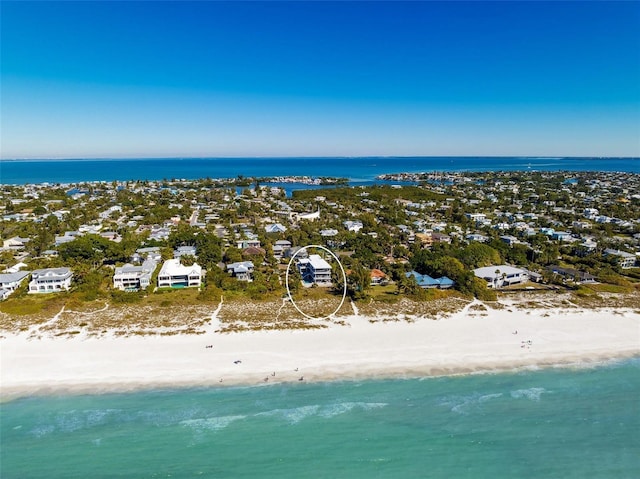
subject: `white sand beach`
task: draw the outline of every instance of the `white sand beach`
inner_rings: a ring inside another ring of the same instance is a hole
[[[263,331],[220,334],[215,318],[202,335],[54,338],[28,339],[27,334],[6,335],[0,340],[1,356],[1,393],[4,400],[30,394],[44,394],[61,391],[88,392],[124,391],[139,388],[217,385],[260,384],[278,382],[313,381],[375,377],[409,377],[465,373],[560,364],[600,362],[609,359],[640,355],[640,312],[629,309],[523,309],[513,306],[479,312],[470,307],[474,302],[455,314],[438,320],[418,319],[414,321],[372,322],[366,317],[354,315],[348,318],[346,326],[333,325],[325,329],[286,331]]]

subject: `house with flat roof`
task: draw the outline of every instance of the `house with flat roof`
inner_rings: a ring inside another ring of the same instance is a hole
[[[50,268],[34,270],[31,274],[31,279],[28,291],[30,294],[39,293],[51,293],[55,292],[66,291],[70,289],[71,282],[73,274],[70,268],[62,267],[60,268]]]
[[[147,259],[141,265],[137,266],[130,264],[126,264],[121,267],[116,267],[113,282],[114,288],[124,291],[135,291],[146,288],[150,285],[152,276],[158,264],[153,260]]]
[[[327,286],[331,285],[331,273],[332,269],[330,264],[319,255],[315,254],[311,254],[306,258],[301,258],[298,262],[298,268],[302,276],[303,281],[307,283],[313,283],[318,285]]]
[[[202,279],[202,268],[196,263],[190,266],[185,266],[180,263],[179,259],[170,259],[165,261],[158,275],[158,287],[180,288],[191,287],[200,287]]]

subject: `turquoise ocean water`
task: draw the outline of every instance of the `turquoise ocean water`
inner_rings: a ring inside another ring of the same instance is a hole
[[[590,368],[558,369],[451,377],[197,389],[163,390],[116,394],[24,398],[1,404],[1,478],[5,479],[158,477],[277,478],[640,478],[640,358]]]

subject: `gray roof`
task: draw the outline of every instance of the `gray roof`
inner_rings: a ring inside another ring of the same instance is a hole
[[[19,272],[12,273],[0,274],[0,283],[8,283],[18,281],[20,281],[29,275],[31,273],[28,271],[17,271]]]

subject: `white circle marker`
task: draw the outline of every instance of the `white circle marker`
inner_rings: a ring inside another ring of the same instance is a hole
[[[347,280],[345,271],[343,266],[339,259],[332,251],[325,247],[320,245],[309,245],[298,249],[291,258],[287,267],[285,278],[285,284],[288,296],[295,309],[306,318],[314,320],[321,320],[328,319],[339,311],[343,304],[346,298],[347,288]],[[326,316],[318,317],[311,316],[303,312],[296,304],[291,294],[289,286],[289,274],[290,268],[294,260],[299,253],[309,248],[319,248],[329,253],[336,261],[340,267],[344,281],[343,292],[341,301],[335,311]]]

